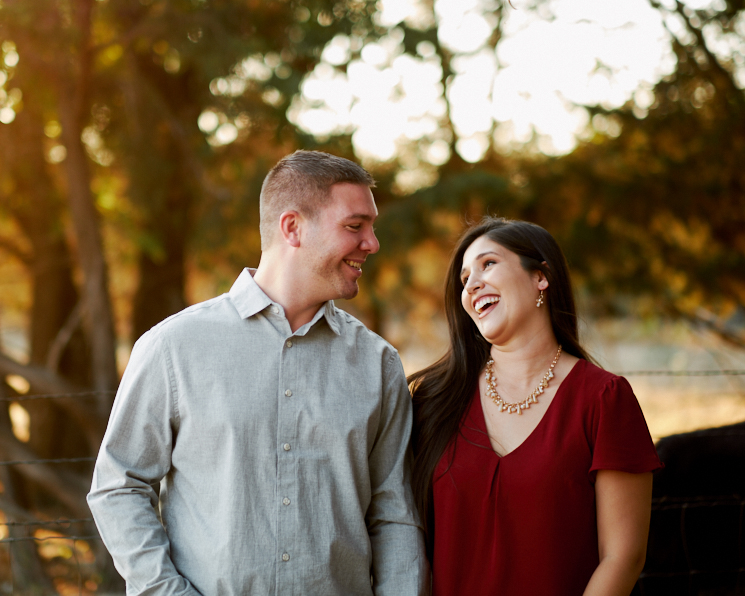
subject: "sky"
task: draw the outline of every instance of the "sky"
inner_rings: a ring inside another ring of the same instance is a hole
[[[584,104],[616,108],[632,99],[638,116],[643,116],[653,100],[651,87],[676,66],[662,16],[644,0],[547,0],[538,11],[530,9],[525,0],[512,0],[512,7],[505,7],[504,36],[495,51],[486,45],[495,23],[493,0],[434,0],[439,41],[455,55],[452,65],[455,74],[447,91],[448,102],[443,101],[442,70],[432,44],[420,43],[417,56],[403,54],[402,31],[396,28],[380,41],[363,47],[360,58],[351,62],[344,73],[338,66],[349,61],[351,39],[338,35],[326,48],[316,69],[307,78],[289,113],[291,120],[308,132],[321,136],[342,132],[351,132],[356,152],[362,157],[384,162],[402,154],[404,146],[416,144],[421,159],[436,166],[448,160],[451,140],[445,127],[439,126],[450,107],[450,117],[457,135],[456,150],[467,162],[479,161],[491,143],[504,152],[519,148],[532,139],[539,152],[551,155],[567,154],[593,127],[609,134],[618,134],[612,123],[599,118],[590,123]],[[380,23],[394,27],[403,21],[412,26],[425,26],[432,17],[414,0],[381,0]],[[668,17],[667,26],[677,34],[683,34],[682,24]],[[713,0],[686,0],[694,8],[710,5]]]

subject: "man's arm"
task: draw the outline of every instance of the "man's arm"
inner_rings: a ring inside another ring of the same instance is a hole
[[[170,543],[156,512],[158,497],[152,485],[158,483],[169,471],[175,429],[178,423],[169,355],[165,342],[155,329],[142,337],[135,346],[120,386],[96,463],[91,490],[87,499],[103,541],[113,558],[117,569],[127,583],[127,594],[198,596],[199,592],[177,571],[170,557]]]
[[[391,352],[384,367],[383,392],[381,418],[375,443],[369,458],[369,464],[372,494],[366,520],[373,552],[373,589],[376,596],[422,596],[430,592],[430,572],[425,553],[424,540],[410,486],[411,451],[409,445],[412,421],[412,411],[411,400],[403,369],[397,354]]]

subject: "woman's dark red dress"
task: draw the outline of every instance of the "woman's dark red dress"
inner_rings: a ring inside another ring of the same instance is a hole
[[[580,359],[562,383],[538,426],[518,448],[501,458],[490,447],[478,390],[464,419],[461,431],[439,462],[434,474],[434,549],[433,565],[434,596],[580,596],[599,562],[594,485],[596,470],[606,469],[635,473],[651,472],[661,467],[640,407],[627,381]]]

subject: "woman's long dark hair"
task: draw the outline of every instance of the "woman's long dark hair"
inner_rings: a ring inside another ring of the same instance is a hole
[[[458,431],[477,385],[479,375],[488,360],[491,346],[483,337],[461,303],[462,285],[460,275],[464,253],[475,240],[484,236],[519,255],[522,267],[528,272],[541,271],[547,278],[549,285],[545,293],[554,335],[564,351],[581,359],[591,360],[579,342],[576,309],[566,259],[553,237],[542,227],[528,222],[501,218],[485,217],[482,221],[465,231],[454,250],[447,274],[445,290],[445,307],[451,344],[446,355],[432,365],[409,376],[414,406],[414,426],[412,438],[414,457],[412,484],[415,499],[425,528],[428,550],[431,555],[433,534],[432,489],[434,470],[447,447]]]

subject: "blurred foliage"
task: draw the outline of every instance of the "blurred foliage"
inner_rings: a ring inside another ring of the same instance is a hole
[[[29,318],[30,365],[22,370],[10,359],[2,360],[2,378],[12,370],[25,375],[32,393],[64,393],[90,387],[97,373],[95,329],[80,325],[90,298],[90,271],[104,279],[96,298],[107,304],[111,294],[118,314],[118,336],[127,345],[156,322],[186,306],[187,278],[209,277],[210,288],[234,277],[242,266],[259,262],[258,189],[267,170],[283,155],[303,145],[304,139],[288,122],[285,113],[305,74],[317,64],[324,46],[337,33],[365,40],[382,32],[373,24],[374,2],[202,0],[3,0],[0,4],[0,245],[3,260],[10,258],[26,270],[31,291]],[[7,414],[0,414],[3,460],[95,455],[96,445],[86,443],[77,418],[55,401],[23,402],[30,415],[30,440],[26,446],[13,436]],[[0,470],[5,502],[15,518],[86,516],[82,511],[68,511],[66,503],[83,502],[90,471],[85,464],[71,476],[50,474],[45,485],[32,476]],[[38,564],[15,570],[16,589],[47,591],[50,583],[38,574]],[[101,590],[117,589],[113,569],[103,556],[87,582]],[[84,423],[87,436],[100,437],[107,414],[90,407]],[[95,251],[104,251],[112,274],[85,265]],[[17,283],[0,286],[3,306],[13,306],[4,294],[17,291]],[[0,397],[18,393],[11,385],[1,382]],[[113,362],[115,346],[112,341],[105,350]],[[35,551],[17,547],[31,558]]]
[[[367,0],[0,0],[0,256],[0,273],[26,271],[25,280],[2,280],[0,294],[4,309],[27,308],[31,365],[26,376],[33,392],[50,392],[43,371],[55,373],[58,387],[90,388],[94,375],[92,331],[81,324],[86,272],[81,229],[73,224],[73,205],[88,201],[94,208],[110,273],[105,300],[113,300],[119,342],[126,347],[149,327],[189,303],[227,289],[243,266],[255,266],[259,260],[258,195],[265,173],[280,157],[298,148],[320,149],[354,159],[353,143],[348,134],[316,140],[296,129],[286,115],[306,75],[316,67],[326,44],[338,34],[351,38],[349,60],[358,58],[364,45],[389,33],[376,18],[376,2]],[[678,66],[654,87],[651,105],[643,108],[631,102],[616,111],[591,106],[593,134],[569,155],[551,158],[531,153],[503,155],[493,147],[478,164],[465,163],[456,153],[457,134],[446,110],[436,133],[450,145],[450,159],[440,166],[425,163],[416,141],[401,146],[398,159],[386,164],[366,163],[377,178],[379,254],[367,263],[359,297],[345,306],[402,349],[427,336],[440,318],[444,272],[452,245],[465,226],[487,213],[535,221],[553,233],[564,249],[579,285],[600,312],[617,312],[631,304],[640,314],[671,314],[706,324],[739,345],[745,345],[736,317],[745,302],[745,98],[736,60],[726,60],[710,46],[733,38],[742,43],[745,5],[724,0],[712,9],[693,11],[676,2],[667,8],[649,0],[666,18],[674,16],[685,26],[670,37]],[[26,447],[44,458],[91,455],[72,409],[30,405],[31,440]],[[29,516],[69,514],[64,505],[28,478],[3,472],[4,495]],[[403,51],[415,56],[423,41],[433,47],[441,65],[443,95],[447,101],[454,55],[439,42],[434,15],[430,24],[397,26]],[[493,3],[491,48],[501,41],[502,3]],[[106,419],[92,411],[88,436],[96,436]],[[107,570],[100,567],[91,586],[104,590]],[[0,382],[0,394],[16,395],[14,388]],[[11,428],[0,415],[0,434]],[[81,466],[80,479],[91,472]]]
[[[694,11],[677,2],[668,9],[653,1],[665,19],[674,16],[684,25],[682,32],[670,37],[677,62],[675,70],[655,85],[651,105],[642,109],[632,101],[615,111],[589,106],[594,134],[568,155],[557,157],[525,154],[502,155],[492,150],[483,161],[469,166],[455,156],[439,170],[438,183],[403,198],[382,214],[379,227],[385,284],[370,283],[369,290],[407,317],[410,310],[437,311],[448,250],[460,230],[486,213],[529,220],[546,227],[563,246],[578,285],[597,314],[627,314],[680,317],[709,328],[736,345],[745,346],[743,318],[745,301],[745,93],[742,87],[743,54],[724,61],[711,46],[716,43],[743,44],[744,2],[723,2],[720,7]],[[430,246],[429,257],[438,261],[440,274],[423,288],[414,273],[425,265],[422,258],[411,259],[413,247]],[[398,276],[392,276],[389,269],[397,263]]]
[[[600,305],[613,310],[615,295],[647,296],[648,314],[667,314],[703,323],[739,345],[745,345],[741,319],[745,300],[745,94],[735,72],[743,65],[718,57],[710,46],[733,34],[741,44],[745,6],[742,1],[722,3],[722,9],[692,11],[678,2],[670,12],[655,4],[665,15],[674,14],[686,26],[682,34],[671,36],[678,67],[653,88],[653,103],[644,110],[631,103],[615,111],[591,109],[597,130],[621,129],[616,138],[600,132],[569,155],[554,159],[522,162],[518,168],[524,184],[517,193],[542,206],[534,217],[556,233],[571,263],[590,292],[601,299]]]

